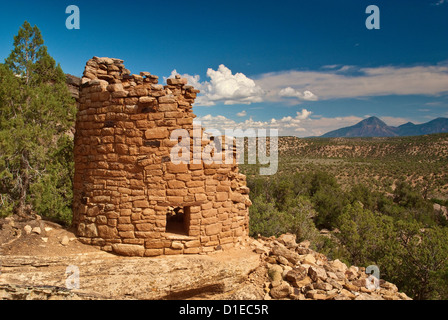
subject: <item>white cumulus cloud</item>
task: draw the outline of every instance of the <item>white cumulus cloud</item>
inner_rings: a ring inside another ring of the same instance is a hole
[[[216,71],[210,68],[207,71],[207,76],[211,79],[210,82],[205,85],[206,89],[205,95],[212,101],[222,101],[226,104],[231,104],[244,103],[249,104],[255,102],[261,102],[264,91],[255,83],[256,82],[245,75],[241,73],[232,74],[231,70],[224,65],[222,63]]]
[[[306,110],[308,109],[302,109],[302,111],[300,112],[295,113],[297,114],[296,118],[301,120],[305,120],[305,119],[309,118],[309,117],[312,113],[313,112]]]
[[[300,100],[310,101],[314,101],[318,100],[318,97],[308,90],[305,90],[303,93],[290,87],[282,88],[279,92],[279,96],[284,97],[294,97],[299,99]]]
[[[200,75],[195,75],[183,74],[182,77],[187,78],[189,84],[200,90],[201,92],[196,101],[196,105],[203,106],[209,106],[214,105],[219,102],[221,102],[227,105],[238,104],[249,104],[263,101],[263,97],[265,93],[254,81],[242,73],[237,73],[233,74],[231,70],[221,63],[217,70],[213,70],[212,68],[208,68],[207,72],[207,76],[211,80],[200,82]],[[173,70],[169,78],[173,77],[177,74],[177,70]]]

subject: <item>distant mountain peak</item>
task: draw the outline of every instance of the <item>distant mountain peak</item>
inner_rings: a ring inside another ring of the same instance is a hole
[[[397,128],[407,127],[411,126],[415,126],[415,124],[411,122],[407,122],[407,123],[401,125]]]
[[[374,125],[387,126],[386,123],[382,121],[382,120],[375,116],[371,116],[371,117],[365,119],[359,122],[358,124],[367,125]]]
[[[411,122],[396,127],[390,126],[377,117],[373,116],[359,122],[353,126],[341,128],[327,133],[320,137],[380,137],[403,136],[413,136],[448,132],[448,118],[437,118],[429,122],[417,125]]]
[[[371,116],[361,121],[362,122],[384,122],[381,119],[375,116]]]

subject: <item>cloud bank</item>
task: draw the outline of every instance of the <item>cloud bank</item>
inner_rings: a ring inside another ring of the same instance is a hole
[[[401,67],[390,66],[371,68],[361,68],[354,66],[342,66],[334,65],[322,67],[320,71],[302,71],[292,70],[258,75],[252,79],[242,73],[234,73],[222,63],[216,71],[209,67],[206,74],[210,81],[201,81],[200,76],[196,75],[183,74],[182,76],[188,79],[188,83],[201,91],[195,104],[199,106],[209,106],[221,103],[225,105],[242,104],[249,104],[263,102],[276,102],[291,104],[291,98],[296,105],[304,101],[310,101],[394,95],[421,95],[436,96],[441,94],[448,93],[448,65]],[[178,72],[174,70],[169,77],[173,77]]]
[[[278,129],[279,136],[296,136],[300,137],[319,136],[324,134],[330,131],[344,127],[351,126],[370,116],[368,114],[363,117],[354,116],[338,117],[323,117],[317,115],[311,118],[312,112],[306,109],[296,112],[295,116],[288,116],[277,119],[273,118],[268,121],[254,121],[252,117],[243,121],[236,121],[221,115],[213,116],[209,114],[195,119],[195,123],[200,124],[207,130],[219,130],[223,135],[226,129],[236,130],[237,129],[245,130],[249,129]],[[396,126],[409,122],[411,119],[398,117],[379,117],[389,125]]]
[[[440,65],[434,66],[396,67],[359,68],[352,66],[342,66],[336,69],[326,68],[322,71],[290,71],[261,74],[255,82],[266,91],[269,87],[270,93],[265,99],[276,101],[281,97],[302,96],[308,101],[323,100],[394,95],[427,95],[434,96],[448,92],[448,66]]]
[[[218,104],[228,105],[237,104],[250,104],[264,102],[299,105],[305,101],[309,103],[320,100],[331,100],[353,98],[358,99],[378,96],[399,95],[423,95],[435,97],[448,94],[448,65],[447,62],[432,66],[415,66],[409,67],[387,66],[371,68],[363,68],[347,65],[327,65],[316,71],[303,71],[291,70],[282,72],[266,73],[255,76],[251,78],[241,73],[234,73],[222,63],[216,71],[211,68],[207,70],[207,81],[201,81],[200,76],[196,75],[183,74],[182,76],[188,79],[188,83],[201,90],[195,102],[195,106],[210,106]],[[360,117],[356,116],[336,117],[311,116],[312,112],[303,108],[294,115],[267,121],[254,121],[245,109],[236,114],[236,119],[249,116],[249,120],[237,121],[221,115],[216,116],[208,115],[196,118],[196,122],[201,122],[204,127],[217,129],[223,132],[225,128],[235,129],[260,128],[266,129],[273,128],[279,129],[279,135],[294,135],[302,137],[311,136],[319,136],[329,131],[355,124],[368,116]],[[384,117],[382,121],[395,126],[411,121],[411,119],[396,117]],[[178,72],[174,70],[169,77],[173,77]]]

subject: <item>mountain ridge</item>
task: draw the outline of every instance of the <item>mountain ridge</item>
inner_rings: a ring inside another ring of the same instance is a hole
[[[448,133],[448,118],[439,117],[428,122],[420,124],[415,124],[411,122],[406,123],[397,127],[387,125],[384,121],[374,116],[363,120],[352,126],[345,127],[328,132],[320,136],[321,137],[331,138],[354,137],[380,137],[415,136],[430,134],[443,133]]]

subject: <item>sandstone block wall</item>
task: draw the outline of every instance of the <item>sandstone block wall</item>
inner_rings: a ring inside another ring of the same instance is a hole
[[[118,254],[137,256],[151,256],[167,254],[192,254],[212,251],[231,247],[248,237],[248,210],[250,203],[244,175],[239,173],[233,150],[233,164],[207,164],[202,161],[198,164],[173,164],[170,158],[170,150],[179,142],[170,140],[171,132],[176,129],[186,129],[190,134],[190,145],[193,146],[193,120],[192,105],[199,91],[188,85],[186,80],[177,75],[175,79],[167,79],[167,85],[158,84],[158,77],[146,72],[132,75],[124,66],[123,60],[95,57],[87,62],[80,90],[75,139],[75,163],[73,221],[78,236],[81,241]],[[198,156],[191,147],[190,159]],[[209,143],[205,140],[201,144],[201,151]]]

